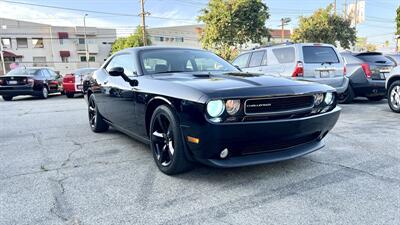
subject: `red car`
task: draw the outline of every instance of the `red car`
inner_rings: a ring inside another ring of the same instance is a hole
[[[96,68],[84,68],[74,71],[74,73],[65,75],[63,79],[63,88],[65,95],[69,98],[73,98],[75,94],[82,93],[84,92],[82,91],[83,85],[83,81],[86,76],[89,75],[96,70],[98,69]]]

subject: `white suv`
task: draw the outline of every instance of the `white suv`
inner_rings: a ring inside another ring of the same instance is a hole
[[[233,62],[234,65],[246,72],[254,72],[269,75],[279,76],[320,83],[329,85],[335,88],[339,94],[344,93],[348,87],[349,81],[345,75],[346,71],[344,60],[337,50],[333,45],[312,43],[286,43],[254,49],[240,54]]]

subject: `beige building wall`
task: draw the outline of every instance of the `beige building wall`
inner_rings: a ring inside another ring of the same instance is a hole
[[[82,57],[86,56],[85,52],[84,37],[84,27],[74,27],[52,26],[45,24],[34,23],[0,18],[0,37],[3,41],[3,44],[11,39],[11,46],[4,46],[5,55],[9,53],[16,55],[16,57],[8,57],[6,68],[8,72],[10,69],[10,64],[14,61],[21,66],[45,66],[50,67],[64,75],[72,72],[76,69],[88,66]],[[116,38],[116,30],[91,27],[87,27],[87,37],[90,56],[89,58],[95,61],[89,62],[89,67],[100,67],[106,58],[109,56],[112,44]],[[43,47],[39,47],[34,44],[36,38],[43,40]],[[61,58],[61,52],[69,52],[69,57]],[[60,38],[60,33],[67,33],[68,38]],[[21,45],[21,43],[26,44],[21,39],[27,39],[27,45]]]

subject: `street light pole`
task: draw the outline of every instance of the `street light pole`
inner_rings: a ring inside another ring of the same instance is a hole
[[[89,56],[88,45],[87,40],[86,25],[86,16],[88,16],[88,14],[85,14],[83,19],[84,21],[84,35],[85,49],[86,57],[87,67],[90,67],[89,62]]]
[[[281,26],[280,24],[281,28],[281,43],[285,42],[283,41],[284,39],[284,26],[288,24],[291,20],[290,18],[281,18]]]

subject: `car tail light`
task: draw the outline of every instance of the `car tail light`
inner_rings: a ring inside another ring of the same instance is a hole
[[[30,78],[28,78],[27,81],[28,84],[33,84],[34,83],[34,79]]]
[[[300,61],[299,60],[296,64],[296,66],[294,72],[292,73],[292,77],[303,77],[304,73],[303,63]]]
[[[369,64],[365,63],[362,63],[361,66],[367,78],[371,78],[372,73],[370,68]]]
[[[0,85],[3,85],[4,83],[3,79],[0,79]]]
[[[66,75],[65,75],[63,79],[63,83],[75,83],[75,78],[74,74],[68,74]]]
[[[346,63],[344,66],[343,73],[345,77],[347,73]]]

